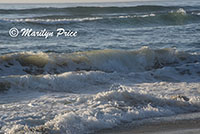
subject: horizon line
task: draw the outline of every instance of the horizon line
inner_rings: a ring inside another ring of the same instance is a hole
[[[133,2],[150,2],[148,1],[155,2],[160,0],[133,0],[135,1],[131,0],[127,0],[125,1],[121,0],[119,1],[111,1],[113,2],[106,1],[100,2],[102,1],[95,1],[91,2],[93,1],[80,2],[76,1],[78,2],[72,1],[74,2],[0,2],[2,4],[74,4],[81,3],[79,4],[92,3],[122,3],[126,2],[124,3]]]

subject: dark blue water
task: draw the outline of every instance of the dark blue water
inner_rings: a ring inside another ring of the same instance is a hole
[[[7,4],[1,4],[0,9],[0,54],[28,51],[38,52],[39,51],[46,52],[67,53],[72,52],[93,50],[112,49],[123,49],[127,50],[132,49],[138,49],[144,46],[148,46],[152,48],[176,48],[180,50],[192,52],[199,52],[200,34],[199,30],[200,20],[200,9],[199,2],[194,1],[190,2],[187,1],[183,2],[175,1],[177,2],[142,2],[122,3],[80,4],[17,4],[13,5]],[[55,35],[46,39],[43,37],[22,37],[21,33],[15,38],[9,36],[8,32],[13,27],[17,28],[19,31],[24,28],[36,31],[46,30],[55,33]],[[58,37],[55,36],[58,28],[62,28],[68,31],[77,31],[77,37],[66,37],[62,36]]]

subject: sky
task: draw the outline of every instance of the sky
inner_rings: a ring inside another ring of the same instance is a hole
[[[127,2],[131,1],[129,2],[134,1],[157,1],[155,0],[0,0],[0,3],[82,3],[91,2],[89,3],[98,2]]]
[[[0,0],[0,3],[75,3],[80,2],[78,3],[93,2],[116,2],[131,1],[145,1],[143,0]]]

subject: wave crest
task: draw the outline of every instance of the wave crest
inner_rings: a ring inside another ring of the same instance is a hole
[[[56,74],[71,71],[77,71],[84,70],[89,71],[96,70],[108,72],[141,72],[159,68],[172,65],[195,62],[199,62],[199,55],[195,55],[184,52],[178,51],[174,49],[170,48],[160,49],[151,49],[147,47],[140,48],[142,49],[132,51],[120,50],[101,50],[81,52],[69,53],[68,54],[46,53],[41,52],[39,53],[25,52],[21,53],[7,54],[0,57],[0,73],[3,75],[30,74]]]

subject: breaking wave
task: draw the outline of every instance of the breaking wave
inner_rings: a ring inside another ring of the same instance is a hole
[[[47,91],[76,93],[85,92],[85,88],[90,91],[96,91],[109,86],[113,83],[121,83],[121,76],[125,82],[138,83],[161,81],[188,82],[198,82],[200,73],[200,56],[197,54],[192,54],[175,50],[171,48],[159,49],[151,49],[147,47],[142,48],[134,51],[116,50],[101,50],[63,54],[53,53],[34,53],[30,52],[18,53],[4,55],[0,57],[0,70],[1,76],[0,81],[1,91],[6,91],[10,89],[22,89],[26,90],[28,89],[40,91]]]
[[[65,72],[74,71],[79,71],[83,70],[90,71],[119,72],[142,72],[150,70],[178,64],[197,62],[199,61],[199,55],[191,54],[184,52],[178,51],[174,49],[170,48],[160,49],[151,49],[147,47],[144,47],[138,50],[129,51],[125,50],[98,50],[81,52],[69,53],[68,54],[64,53],[60,54],[56,53],[49,53],[37,52],[39,53],[25,52],[9,54],[0,56],[0,73],[3,75],[10,75],[33,74],[57,74]]]
[[[177,114],[191,113],[190,117],[194,119],[199,119],[199,113],[193,114],[195,112],[200,112],[200,98],[199,94],[200,80],[200,59],[198,33],[198,25],[186,26],[169,26],[147,27],[154,25],[179,25],[190,23],[199,22],[199,7],[177,6],[168,7],[162,6],[137,6],[135,7],[82,7],[60,8],[11,9],[0,9],[0,26],[2,29],[2,53],[0,57],[0,133],[18,134],[23,133],[51,134],[64,133],[70,134],[95,133],[104,129],[113,129],[117,127],[122,127],[130,123],[134,126],[143,123],[154,122],[156,117],[161,122],[165,122],[164,118],[168,118],[170,122],[174,121]],[[8,30],[11,26],[22,27],[30,27],[34,29],[41,28],[41,24],[49,25],[49,28],[60,26],[68,29],[68,24],[72,24],[81,31],[91,30],[93,34],[78,38],[77,44],[73,44],[70,40],[54,40],[45,41],[39,40],[40,43],[34,39],[23,39],[19,42],[14,38],[8,37]],[[117,29],[117,34],[112,33],[111,40],[100,35],[108,30],[107,35],[110,35],[116,27],[121,29]],[[130,48],[137,49],[142,42],[156,48],[143,47],[136,50],[130,50]],[[46,52],[46,47],[54,49],[54,45],[66,53],[59,53],[61,50],[50,51]],[[102,50],[82,51],[87,49],[91,44],[95,44],[93,49],[100,49]],[[178,50],[174,48],[164,48],[165,43],[176,46]],[[125,49],[116,43],[121,43],[129,50],[115,50],[112,48]],[[70,43],[74,48],[71,53],[66,52]],[[126,42],[122,43],[119,37],[123,37]],[[111,44],[117,47],[103,46]],[[93,33],[98,33],[94,39]],[[170,34],[162,34],[167,32],[168,29]],[[143,26],[135,31],[138,26]],[[174,38],[174,34],[180,36]],[[123,26],[128,24],[128,28]],[[184,115],[181,119],[186,119]],[[115,38],[117,42],[113,41]]]
[[[85,23],[86,22],[93,22],[93,21],[104,24],[110,25],[117,24],[124,25],[128,24],[135,25],[143,25],[141,26],[148,25],[178,25],[192,23],[199,22],[200,18],[196,10],[195,12],[190,11],[186,11],[187,7],[186,9],[174,7],[173,8],[165,7],[157,7],[150,6],[150,10],[148,10],[144,9],[144,12],[134,12],[136,11],[140,11],[140,6],[138,7],[128,7],[124,8],[120,7],[104,7],[109,9],[108,11],[99,7],[77,7],[77,9],[84,10],[88,8],[94,9],[99,12],[97,13],[93,12],[89,9],[88,12],[84,11],[78,11],[78,13],[71,14],[65,13],[65,15],[63,10],[71,10],[74,8],[70,9],[66,8],[62,9],[57,9],[51,8],[47,10],[50,11],[54,9],[54,10],[58,10],[61,14],[51,14],[53,15],[45,14],[39,14],[39,16],[38,17],[35,11],[34,14],[36,14],[32,17],[16,18],[5,18],[1,19],[2,22],[21,23],[21,22],[35,24],[50,24],[48,25],[57,24],[63,24],[73,22]],[[29,10],[38,10],[36,9],[23,9],[15,12],[29,12]],[[132,11],[133,10],[129,10],[133,8],[138,8],[138,10]],[[160,10],[162,10],[160,11],[155,11],[153,10],[154,8]],[[118,8],[119,8],[120,13],[119,11],[118,13]],[[165,9],[170,9],[171,10],[167,10]],[[43,7],[42,9],[39,10],[43,10]],[[84,15],[82,15],[83,12]],[[163,10],[167,11],[162,11]]]

